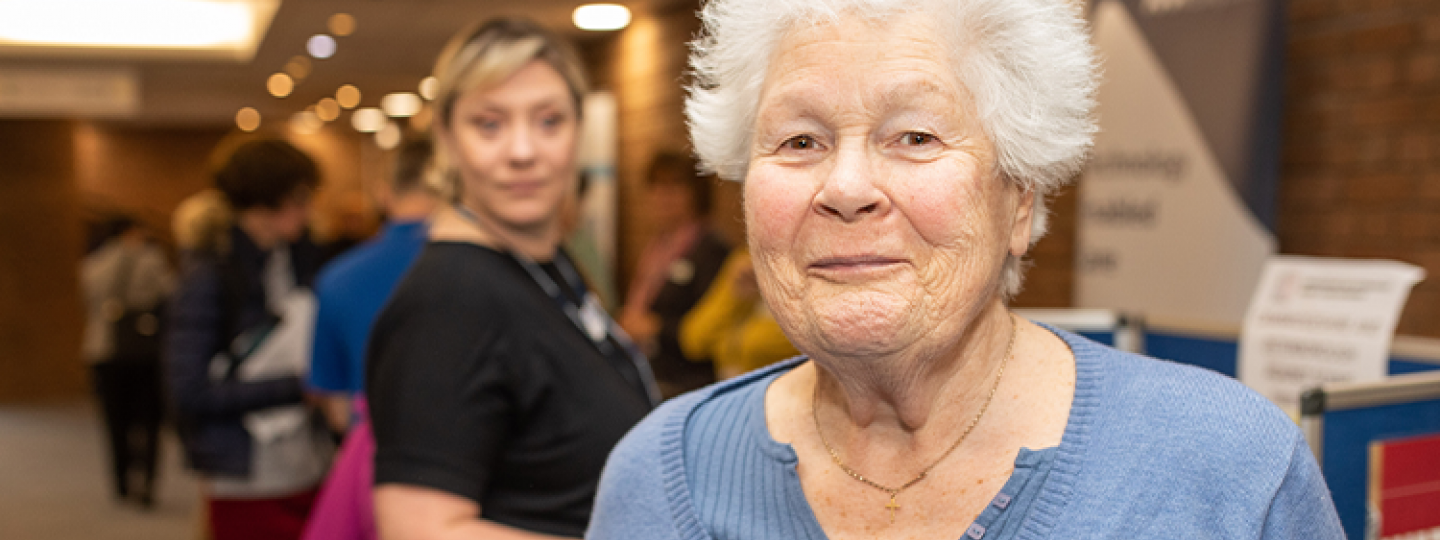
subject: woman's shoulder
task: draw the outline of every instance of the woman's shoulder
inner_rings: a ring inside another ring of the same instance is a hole
[[[1281,410],[1270,401],[1231,377],[1203,368],[1116,350],[1091,342],[1080,344],[1068,339],[1077,358],[1077,371],[1088,366],[1104,373],[1097,391],[1114,414],[1130,419],[1150,418],[1149,423],[1166,423],[1177,436],[1212,430],[1204,435],[1210,439],[1243,438],[1255,443],[1254,437],[1289,439],[1298,433],[1298,426]]]
[[[788,371],[806,360],[803,356],[762,368],[729,380],[718,382],[667,401],[646,416],[625,438],[611,455],[612,464],[616,461],[638,462],[653,466],[665,459],[679,459],[683,450],[683,439],[688,431],[714,428],[694,413],[701,409],[724,409],[731,410],[744,407],[754,396],[753,391],[762,391],[778,375]]]
[[[509,328],[515,317],[506,317],[505,312],[513,308],[513,283],[507,281],[507,272],[477,247],[445,243],[428,244],[396,285],[378,314],[372,328],[372,340],[412,339],[427,340],[436,335],[476,338]]]
[[[757,398],[754,393],[763,391],[775,377],[789,371],[808,359],[802,356],[776,363],[724,381],[720,381],[669,400],[650,413],[626,438],[658,443],[663,439],[673,438],[672,444],[680,444],[685,432],[700,429],[710,429],[707,418],[714,418],[711,414],[697,416],[696,412],[702,410],[735,410],[750,404],[749,400]],[[652,445],[643,451],[656,451],[660,447]],[[677,447],[675,451],[682,451]]]
[[[1297,506],[1320,517],[1329,504],[1317,466],[1296,423],[1271,402],[1230,377],[1209,370],[1114,350],[1073,334],[1057,331],[1070,345],[1076,358],[1077,382],[1070,424],[1060,447],[1054,476],[1074,494],[1065,510],[1070,529],[1107,528],[1118,530],[1144,526],[1139,522],[1125,522],[1138,514],[1169,513],[1169,537],[1232,537],[1252,534],[1266,523],[1273,504],[1288,494],[1309,501]]]
[[[1089,449],[1103,453],[1129,454],[1127,458],[1158,463],[1174,460],[1209,463],[1218,470],[1247,471],[1257,474],[1284,474],[1297,445],[1303,446],[1303,436],[1294,421],[1270,401],[1230,377],[1206,369],[1115,350],[1071,334],[1062,334],[1076,355],[1077,391],[1071,417],[1088,415],[1092,428]],[[1204,449],[1197,458],[1195,449]]]
[[[477,245],[455,242],[431,242],[424,247],[397,287],[395,295],[421,297],[426,305],[466,304],[480,302],[494,305],[495,296],[514,289],[513,263],[503,254]]]
[[[640,538],[694,538],[700,529],[689,499],[689,485],[686,481],[685,440],[689,432],[740,428],[735,425],[722,425],[704,420],[717,415],[696,413],[702,409],[712,412],[717,409],[737,410],[743,408],[776,377],[805,361],[803,357],[779,363],[681,395],[662,404],[626,435],[611,453],[603,473],[588,538],[613,538],[622,536]]]

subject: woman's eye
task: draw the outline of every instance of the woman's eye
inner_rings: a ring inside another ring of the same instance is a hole
[[[817,141],[811,135],[799,135],[790,138],[784,141],[781,146],[783,150],[805,151],[812,150],[818,147]]]
[[[910,146],[923,146],[937,141],[937,138],[932,134],[920,132],[906,132],[901,139],[901,143]]]
[[[488,133],[496,131],[499,129],[501,124],[499,120],[491,118],[477,118],[472,121],[473,125],[480,130]]]
[[[542,125],[548,128],[553,128],[561,125],[564,121],[564,116],[559,114],[554,114],[552,115],[547,115],[542,117],[541,121]]]

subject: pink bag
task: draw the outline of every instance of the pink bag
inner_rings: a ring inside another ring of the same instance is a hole
[[[369,422],[368,409],[364,398],[356,398],[355,403],[357,422],[346,436],[318,497],[302,536],[302,540],[377,540],[371,491],[374,477],[373,462],[375,450],[375,443]]]

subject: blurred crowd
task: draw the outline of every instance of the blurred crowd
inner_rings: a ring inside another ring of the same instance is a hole
[[[437,61],[438,117],[429,134],[415,134],[394,151],[388,183],[373,195],[386,220],[379,232],[362,242],[316,243],[309,225],[311,197],[323,179],[313,158],[280,137],[260,134],[227,140],[214,150],[211,187],[188,198],[173,211],[173,251],[131,216],[107,218],[80,273],[88,312],[83,350],[107,427],[115,496],[145,509],[154,506],[161,425],[174,425],[189,469],[201,479],[206,536],[216,539],[353,539],[435,537],[461,531],[580,536],[586,525],[602,466],[613,444],[661,401],[797,354],[761,300],[749,256],[708,225],[714,176],[702,173],[689,150],[660,151],[645,176],[643,208],[626,210],[653,229],[613,317],[598,294],[616,287],[594,281],[613,272],[576,253],[594,248],[575,230],[586,186],[575,165],[586,80],[575,54],[562,39],[524,19],[497,19],[458,34]]]

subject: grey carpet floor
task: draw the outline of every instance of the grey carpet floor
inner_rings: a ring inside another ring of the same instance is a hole
[[[30,405],[0,405],[0,540],[196,540],[199,536],[199,488],[193,476],[184,470],[173,432],[166,432],[155,508],[145,511],[132,504],[121,504],[112,497],[104,440],[96,406],[87,400],[61,403]]]

